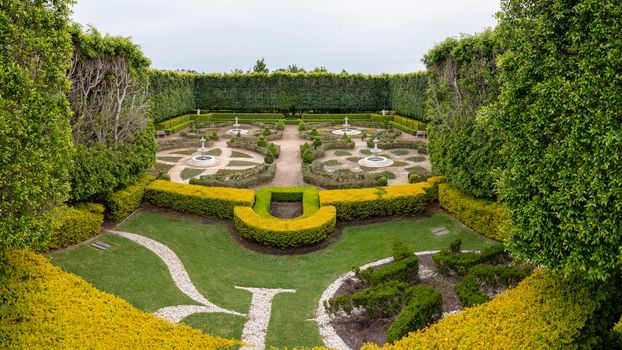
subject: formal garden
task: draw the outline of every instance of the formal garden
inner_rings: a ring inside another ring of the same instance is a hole
[[[0,197],[0,349],[144,348],[215,349],[324,348],[341,349],[614,349],[622,347],[622,98],[622,7],[614,1],[501,1],[498,26],[476,34],[446,38],[424,55],[425,72],[373,75],[319,72],[270,72],[258,69],[227,74],[158,71],[132,39],[106,35],[69,21],[70,1],[30,2],[10,1],[0,8]]]

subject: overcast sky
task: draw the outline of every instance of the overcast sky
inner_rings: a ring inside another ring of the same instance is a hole
[[[330,71],[338,72],[344,69],[350,73],[359,72],[370,74],[408,72],[424,69],[421,58],[434,45],[448,36],[457,36],[463,33],[473,33],[496,24],[494,15],[499,9],[499,0],[173,0],[79,0],[74,9],[74,20],[84,25],[91,24],[104,33],[131,37],[152,61],[152,66],[163,69],[191,69],[201,72],[229,72],[237,68],[247,70],[253,66],[257,58],[263,57],[271,70],[293,64],[309,70],[316,66],[324,66]]]

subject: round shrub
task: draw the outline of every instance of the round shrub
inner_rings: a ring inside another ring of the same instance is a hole
[[[276,130],[280,130],[281,131],[285,129],[285,124],[283,120],[279,120],[276,125]]]
[[[272,134],[270,129],[266,127],[262,132],[262,135],[268,137],[266,136],[270,136]]]
[[[264,136],[262,135],[258,138],[257,142],[257,146],[262,147],[267,147],[267,142]]]
[[[315,137],[313,140],[313,147],[317,149],[318,147],[322,146],[322,141],[319,137]]]
[[[302,153],[302,159],[305,164],[309,164],[313,162],[314,158],[314,157],[312,153],[309,148],[305,148]]]
[[[303,120],[300,120],[298,124],[298,130],[300,131],[304,131],[305,129],[305,124]]]

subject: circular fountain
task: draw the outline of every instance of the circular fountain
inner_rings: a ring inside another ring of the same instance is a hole
[[[233,129],[228,130],[226,134],[235,135],[239,134],[243,135],[248,133],[248,131],[249,130],[240,128],[241,125],[240,125],[238,121],[238,117],[236,115],[235,119],[235,123],[233,125]]]
[[[209,167],[217,165],[219,163],[217,157],[209,155],[204,155],[208,150],[204,145],[206,140],[203,136],[201,139],[201,147],[197,151],[201,154],[191,158],[190,163],[195,166],[205,167]]]
[[[367,167],[377,168],[390,166],[394,164],[394,161],[388,158],[378,155],[382,150],[378,148],[378,139],[374,137],[373,143],[374,141],[374,148],[370,149],[370,153],[371,152],[375,154],[361,159],[358,162],[359,165]]]
[[[350,126],[348,123],[348,119],[347,115],[344,119],[345,121],[342,129],[333,130],[332,133],[338,135],[349,135],[349,136],[353,135],[357,135],[361,134],[361,131],[356,129],[348,128]]]

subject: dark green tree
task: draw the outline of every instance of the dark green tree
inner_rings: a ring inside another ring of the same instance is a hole
[[[258,73],[269,73],[269,68],[268,70],[267,66],[264,61],[264,60],[263,56],[262,58],[258,59],[255,64],[252,70],[253,72]]]
[[[498,119],[500,129],[505,135],[505,154],[508,161],[500,182],[500,194],[513,213],[513,227],[511,231],[511,248],[518,256],[549,267],[586,272],[589,278],[605,279],[622,270],[622,7],[619,0],[535,1],[503,0],[499,20],[500,37],[507,52],[499,62],[503,86],[501,94],[502,113]]]
[[[51,211],[69,197],[69,170],[73,153],[69,123],[71,113],[66,96],[70,85],[66,75],[72,50],[69,28],[70,1],[29,1],[7,0],[0,7],[0,251],[8,247],[18,248],[30,246],[45,239],[51,231]]]

